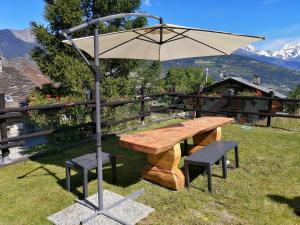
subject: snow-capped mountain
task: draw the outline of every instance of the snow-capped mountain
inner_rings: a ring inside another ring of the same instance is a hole
[[[287,44],[283,46],[280,50],[276,51],[274,51],[272,57],[275,57],[280,58],[286,60],[292,60],[290,59],[300,60],[300,42],[296,42],[288,44]]]
[[[254,46],[250,45],[245,47],[237,51],[237,53],[239,53],[243,55],[249,55],[247,56],[257,55],[269,57],[271,57],[272,52],[270,51],[265,51],[257,49]]]
[[[273,51],[269,50],[265,51],[265,50],[256,49],[254,46],[250,45],[246,47],[242,48],[237,51],[236,50],[236,54],[249,57],[261,61],[293,69],[300,70],[300,42],[292,42],[294,43],[289,43],[283,46],[281,49]]]

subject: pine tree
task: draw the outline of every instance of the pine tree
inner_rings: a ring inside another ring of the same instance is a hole
[[[52,80],[55,84],[55,89],[59,90],[59,94],[64,96],[71,95],[80,97],[84,95],[84,89],[92,89],[93,80],[93,76],[90,70],[77,55],[73,48],[57,40],[54,36],[55,30],[70,28],[96,17],[100,17],[120,13],[134,12],[139,9],[141,4],[140,0],[45,0],[44,18],[48,22],[47,26],[32,22],[31,26],[39,45],[33,49],[31,53],[32,57],[37,63],[42,72]],[[101,70],[105,81],[105,76],[112,78],[124,78],[128,77],[130,71],[138,66],[141,61],[135,60],[106,59],[101,61]],[[130,29],[144,26],[147,22],[145,18],[126,18],[124,19],[118,19],[105,24],[100,24],[100,32],[105,33],[122,29]],[[89,36],[93,34],[92,27],[85,30],[74,34],[73,37]]]

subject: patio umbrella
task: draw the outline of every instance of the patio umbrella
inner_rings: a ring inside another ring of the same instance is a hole
[[[237,34],[224,32],[199,29],[168,24],[159,24],[159,25],[148,27],[111,33],[99,35],[98,39],[101,47],[98,54],[98,58],[122,58],[133,59],[156,60],[164,61],[169,60],[184,58],[224,55],[228,55],[240,48],[248,45],[251,43],[265,39],[262,37]],[[72,40],[79,48],[87,53],[92,57],[94,57],[94,36],[79,38]],[[65,42],[71,44],[70,40]]]
[[[163,24],[163,19],[160,17],[142,13],[128,13],[124,14],[120,14],[94,19],[88,22],[69,29],[57,31],[56,36],[60,39],[66,39],[64,42],[73,46],[93,72],[95,76],[96,102],[96,133],[98,193],[98,206],[92,206],[97,212],[80,222],[85,223],[92,219],[99,214],[103,214],[110,217],[119,222],[128,224],[108,213],[108,209],[104,209],[103,204],[103,188],[102,184],[103,180],[101,152],[102,152],[101,135],[100,96],[100,82],[101,76],[99,70],[99,58],[122,58],[133,59],[156,60],[162,61],[182,58],[199,57],[221,55],[228,55],[239,48],[260,40],[265,39],[262,37],[236,34],[185,27],[167,24]],[[128,17],[129,16],[137,16],[157,19],[160,23],[159,25],[143,28],[117,32],[99,35],[99,31],[97,25],[101,22],[105,22],[120,18]],[[94,36],[72,39],[71,34],[84,28],[94,24]],[[143,189],[125,198],[125,200],[129,198],[134,198],[143,193]],[[94,58],[94,62],[90,62],[82,51],[84,51]],[[81,203],[89,207],[85,202]],[[115,205],[121,202],[117,202]]]

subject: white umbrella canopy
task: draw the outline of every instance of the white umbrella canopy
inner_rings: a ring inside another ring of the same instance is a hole
[[[206,30],[167,24],[161,24],[149,27],[104,34],[99,35],[100,50],[99,51],[99,58],[122,58],[133,59],[156,60],[164,61],[173,59],[198,57],[224,55],[228,55],[240,48],[264,39],[264,37],[244,35],[217,31]],[[92,57],[94,57],[94,37],[92,36],[74,39],[73,38],[74,43],[82,50],[89,54]],[[64,42],[71,44],[68,40]]]

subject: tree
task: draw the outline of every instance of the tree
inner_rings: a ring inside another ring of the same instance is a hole
[[[298,84],[294,90],[289,93],[288,97],[291,98],[295,98],[300,99],[300,84]],[[288,105],[287,106],[287,111],[291,113],[293,113],[300,108],[300,104],[290,104]]]
[[[37,63],[42,72],[52,80],[55,84],[54,86],[60,90],[59,93],[65,96],[70,95],[84,97],[84,89],[91,89],[93,84],[93,76],[89,68],[85,65],[71,46],[67,46],[56,39],[53,34],[56,30],[69,28],[78,25],[95,17],[100,17],[118,13],[134,12],[139,9],[141,4],[140,0],[45,0],[46,3],[44,11],[45,18],[48,23],[47,27],[32,21],[31,28],[36,37],[39,45],[33,49],[31,54],[33,58]],[[125,60],[114,59],[110,60],[101,60],[101,71],[104,78],[104,83],[106,77],[115,78],[128,77],[130,72],[140,64],[140,60]],[[104,24],[100,24],[99,28],[101,33],[105,33],[122,29],[127,29],[140,27],[144,26],[147,22],[145,18],[126,18],[115,20]],[[73,35],[75,37],[92,35],[94,31],[90,27]],[[107,94],[104,92],[104,96]]]
[[[176,87],[176,91],[188,93],[197,91],[199,86],[203,86],[203,87],[212,83],[212,80],[209,76],[208,82],[205,82],[205,77],[204,73],[202,69],[198,67],[189,66],[187,67],[173,67],[168,70],[165,79],[165,84],[167,88],[171,89],[172,87]]]
[[[289,93],[289,98],[299,98],[300,100],[300,84],[298,84],[294,90]]]

